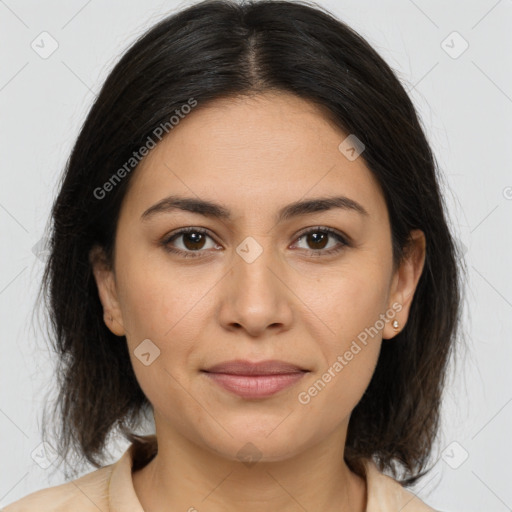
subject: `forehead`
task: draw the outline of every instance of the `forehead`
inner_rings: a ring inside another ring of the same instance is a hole
[[[134,173],[125,201],[140,215],[143,210],[170,194],[179,193],[212,200],[227,205],[242,216],[249,210],[263,212],[311,196],[345,195],[364,205],[372,217],[382,215],[386,207],[379,185],[361,157],[350,161],[338,147],[348,135],[333,124],[316,105],[291,94],[281,93],[266,93],[254,97],[226,98],[197,106],[169,132],[141,162]]]

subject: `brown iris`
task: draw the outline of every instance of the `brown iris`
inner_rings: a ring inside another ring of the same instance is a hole
[[[190,250],[198,250],[202,248],[204,244],[205,239],[205,235],[203,233],[193,232],[188,233],[183,233],[182,235],[183,239],[183,243],[186,248]]]
[[[308,244],[312,241],[313,245],[313,248],[318,249],[323,249],[325,246],[327,242],[329,235],[326,233],[313,232],[307,234],[306,237]],[[315,244],[321,243],[321,246],[315,246]]]

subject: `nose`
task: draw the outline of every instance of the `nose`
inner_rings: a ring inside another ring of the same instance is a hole
[[[281,260],[270,245],[264,244],[254,239],[246,239],[247,243],[242,243],[238,248],[231,268],[223,280],[222,298],[219,313],[219,318],[224,328],[232,331],[244,329],[251,337],[264,336],[265,330],[271,328],[274,333],[289,329],[293,320],[293,294],[287,283],[286,263]]]

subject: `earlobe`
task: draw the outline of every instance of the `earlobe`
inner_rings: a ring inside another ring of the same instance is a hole
[[[389,322],[384,328],[383,333],[383,339],[391,339],[403,329],[406,324],[411,304],[420,278],[423,270],[426,257],[426,240],[423,231],[417,229],[410,232],[410,242],[404,253],[404,257],[400,266],[393,277],[393,282],[390,293],[390,299],[389,308],[397,311],[393,321]],[[397,304],[400,305],[400,309],[396,308]]]
[[[98,290],[99,297],[103,307],[104,313],[103,317],[105,323],[111,332],[118,336],[125,335],[124,325],[117,295],[116,285],[113,271],[106,258],[102,247],[96,245],[91,250],[89,254],[89,260]]]
[[[394,337],[402,330],[404,326],[400,319],[405,315],[401,312],[403,311],[403,307],[399,309],[399,312],[395,313],[395,317],[386,324],[383,330],[382,339],[387,340],[391,339]],[[395,310],[397,303],[395,300],[395,307],[387,310]]]

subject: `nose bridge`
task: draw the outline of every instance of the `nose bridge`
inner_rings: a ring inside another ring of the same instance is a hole
[[[281,281],[285,277],[277,278],[282,271],[280,259],[272,245],[272,237],[268,236],[257,237],[247,236],[236,248],[235,260],[230,275],[229,295],[224,302],[222,321],[231,325],[236,322],[254,335],[270,325],[279,324],[287,324],[291,318],[291,313],[286,292],[286,288]]]
[[[268,295],[267,299],[271,299],[274,294],[277,283],[275,276],[278,258],[270,236],[256,238],[252,236],[247,236],[236,248],[236,257],[238,260],[234,266],[235,280],[249,293],[262,293]],[[242,289],[238,291],[245,292]]]

